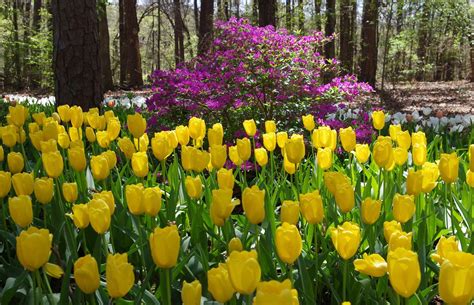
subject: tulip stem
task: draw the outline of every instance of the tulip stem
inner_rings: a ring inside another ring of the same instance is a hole
[[[293,287],[294,282],[293,275],[293,266],[292,264],[288,264],[288,277]]]
[[[48,279],[45,272],[43,272],[43,276],[46,284],[46,286],[48,290],[47,297],[49,304],[54,304],[52,297],[53,293]],[[39,273],[38,274],[38,280],[41,280]],[[36,272],[38,272],[37,270]]]
[[[314,294],[315,298],[317,304],[318,302],[317,296],[318,290],[318,279],[319,263],[318,244],[318,224],[314,224],[314,233],[313,231],[314,237],[314,245],[315,251],[314,249],[315,261],[316,268],[315,281],[315,292]]]
[[[343,301],[347,301],[346,295],[347,296],[346,290],[347,282],[347,276],[348,260],[344,260],[343,267]]]
[[[161,285],[163,303],[166,305],[172,305],[171,298],[171,278],[170,280],[171,269],[162,269],[163,280],[162,281]]]
[[[36,305],[37,304],[36,291],[36,279],[34,275],[35,271],[29,275],[31,275],[32,282],[33,296],[33,305]]]

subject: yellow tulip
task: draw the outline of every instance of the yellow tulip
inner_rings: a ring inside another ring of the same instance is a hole
[[[459,250],[459,244],[455,236],[452,236],[448,238],[444,237],[446,236],[441,236],[437,246],[437,252],[432,254],[431,257],[432,259],[441,265],[442,265],[444,261],[447,257],[448,253],[453,252],[458,252]]]
[[[9,109],[9,113],[11,121],[15,126],[19,127],[23,126],[28,115],[28,108],[20,104],[15,105],[17,106],[10,106]]]
[[[240,204],[240,201],[237,199],[232,199],[232,189],[217,189],[212,191],[212,199],[210,209],[210,214],[212,222],[216,225],[222,227],[227,219],[231,214],[235,206]]]
[[[409,169],[406,181],[406,186],[407,194],[416,196],[421,193],[422,189],[423,176],[423,172],[420,170],[416,171],[413,169]]]
[[[421,166],[426,162],[427,158],[427,150],[426,145],[422,144],[414,144],[412,148],[413,162],[415,165],[420,166]]]
[[[71,203],[76,201],[78,197],[78,190],[77,185],[74,181],[74,183],[64,183],[62,184],[62,188],[63,196],[66,201]]]
[[[439,177],[439,172],[438,165],[434,163],[430,162],[425,162],[421,171],[422,173],[422,192],[427,193],[431,192],[436,186],[438,182],[436,182]]]
[[[205,138],[206,128],[205,122],[203,119],[193,117],[188,121],[188,125],[189,133],[190,137],[196,141],[199,141]]]
[[[319,167],[323,170],[327,170],[327,169],[331,168],[333,160],[332,150],[329,148],[318,148],[317,159],[317,163]]]
[[[441,266],[439,276],[439,292],[442,299],[449,304],[469,304],[474,297],[474,255],[470,253],[458,252],[450,252],[447,258]]]
[[[339,172],[325,172],[323,176],[324,183],[327,188],[331,194],[335,195],[337,189],[339,185],[346,184],[350,185],[350,181],[348,177],[343,174]]]
[[[46,123],[43,128],[43,137],[45,141],[52,140],[53,140],[57,141],[59,132],[59,126],[57,122],[55,121],[50,121]]]
[[[276,134],[277,144],[280,149],[283,149],[285,146],[288,139],[288,135],[287,132],[279,132]]]
[[[52,242],[52,236],[47,229],[41,229],[31,226],[26,230],[22,231],[18,237],[16,237],[16,252],[18,260],[23,267],[29,271],[35,271],[47,263],[51,252]]]
[[[72,127],[70,127],[69,130],[69,135],[71,142],[80,141],[82,142],[83,135],[82,130],[82,128],[80,129]]]
[[[103,192],[93,194],[93,199],[101,199],[105,201],[109,208],[111,216],[114,213],[115,209],[115,200],[113,195],[111,191],[101,191]]]
[[[86,130],[86,140],[87,138],[88,142],[93,143],[96,141],[96,135],[94,131],[91,127],[87,127]]]
[[[275,280],[267,281],[263,281],[258,283],[255,296],[253,300],[253,305],[266,305],[270,304],[279,305],[294,305],[294,295],[298,296],[296,289],[291,289],[291,282],[288,278],[282,282],[279,282]]]
[[[387,169],[390,165],[390,161],[394,158],[393,155],[393,150],[391,142],[383,140],[377,140],[375,143],[373,150],[373,157],[376,163],[379,167]]]
[[[142,116],[140,113],[135,113],[132,115],[128,115],[127,118],[127,125],[130,132],[133,136],[135,138],[139,139],[145,132],[147,126],[146,121]]]
[[[72,147],[68,149],[68,158],[70,166],[71,166],[75,171],[80,172],[86,169],[86,160],[84,148],[80,147]]]
[[[271,120],[267,120],[266,122],[265,120],[265,132],[268,133],[276,133],[276,125],[275,121]]]
[[[343,183],[337,187],[335,195],[335,200],[337,205],[341,211],[341,212],[345,213],[349,212],[354,208],[355,204],[355,196],[353,186],[347,183]]]
[[[11,148],[17,144],[18,140],[18,136],[17,127],[12,125],[9,125],[5,127],[2,127],[3,131],[0,133],[2,140],[3,144],[8,147]]]
[[[387,272],[387,264],[383,257],[378,254],[367,255],[367,253],[363,253],[363,259],[358,259],[354,260],[354,264],[355,270],[361,273],[374,277],[380,277],[384,276]]]
[[[33,219],[33,212],[31,198],[27,195],[20,195],[16,197],[10,197],[8,200],[8,206],[10,215],[14,222],[19,226],[23,228],[28,226],[32,223]]]
[[[236,291],[240,293],[245,295],[252,294],[255,290],[261,278],[261,270],[260,266],[258,262],[258,256],[256,250],[250,251],[241,251],[239,252],[235,251],[230,254],[226,262],[230,279],[232,284]]]
[[[474,144],[471,144],[469,147],[468,157],[469,161],[469,170],[472,172],[474,172]]]
[[[304,143],[303,136],[295,134],[294,133],[290,139],[286,141],[285,149],[285,153],[290,163],[297,164],[301,162],[305,155],[305,147]]]
[[[217,180],[219,188],[224,189],[228,189],[233,190],[234,186],[234,182],[235,180],[232,169],[228,169],[222,168],[217,171]]]
[[[360,230],[359,226],[357,224],[350,222],[345,222],[336,228],[332,227],[330,230],[330,234],[333,244],[336,249],[338,253],[344,260],[348,260],[354,256],[358,250],[361,239]]]
[[[389,128],[389,134],[392,140],[395,141],[397,140],[398,133],[402,131],[401,125],[399,124],[395,125],[390,125]]]
[[[200,177],[199,175],[195,177],[187,176],[185,180],[185,188],[188,195],[193,199],[198,199],[201,197],[202,191],[202,182]]]
[[[379,200],[375,200],[371,198],[366,198],[362,201],[361,206],[361,217],[364,224],[371,225],[375,223],[378,219],[380,215],[382,202]]]
[[[10,152],[7,156],[7,162],[9,170],[12,174],[20,173],[23,170],[24,166],[24,162],[23,155],[20,153],[14,152]]]
[[[228,147],[229,151],[229,158],[236,166],[240,166],[243,162],[243,161],[240,157],[238,153],[238,151],[237,146],[230,146]]]
[[[89,226],[90,221],[89,216],[89,212],[88,205],[86,204],[76,204],[72,206],[72,210],[73,214],[69,215],[72,219],[74,223],[75,226],[79,229],[83,229]]]
[[[106,179],[109,175],[110,174],[110,170],[107,158],[106,157],[102,155],[97,155],[99,156],[92,156],[90,163],[91,167],[92,174],[95,180],[102,180]]]
[[[189,142],[189,138],[190,138],[189,134],[189,130],[187,126],[180,125],[175,128],[176,135],[179,143],[182,146],[186,146]]]
[[[111,170],[116,166],[117,162],[117,157],[115,153],[115,151],[109,150],[106,151],[101,154],[101,155],[107,159],[107,163],[109,168],[109,170]]]
[[[420,144],[426,146],[427,144],[426,136],[424,132],[422,131],[417,131],[419,132],[414,132],[412,135],[412,144],[413,148],[416,144]]]
[[[45,170],[49,177],[56,178],[60,176],[63,171],[64,164],[63,163],[63,159],[59,151],[54,152],[43,153],[42,158],[43,166]]]
[[[241,241],[239,238],[235,237],[231,239],[228,244],[228,254],[233,253],[231,252],[235,251],[239,252],[243,250],[243,246]]]
[[[161,208],[162,202],[162,193],[161,189],[157,186],[155,187],[149,187],[144,189],[143,192],[143,203],[145,211],[146,214],[152,216],[152,217],[156,217]]]
[[[408,151],[400,147],[397,147],[393,149],[393,156],[395,163],[395,164],[400,166],[406,163],[408,159]]]
[[[144,199],[144,188],[142,184],[136,184],[132,185],[127,185],[125,188],[125,195],[128,207],[129,210],[131,214],[136,215],[140,215],[144,213],[145,212]]]
[[[403,195],[396,193],[393,199],[393,211],[394,217],[398,222],[405,223],[410,220],[413,216],[415,212],[416,208],[414,201],[414,195]]]
[[[210,147],[211,163],[213,167],[213,168],[218,169],[222,168],[227,160],[227,146],[225,145],[213,145]]]
[[[454,152],[450,154],[441,154],[440,160],[438,166],[439,166],[439,170],[442,180],[446,182],[447,183],[451,183],[456,181],[458,177],[459,165],[459,159],[456,154],[456,152]]]
[[[71,142],[69,136],[66,132],[63,132],[58,135],[58,144],[59,144],[61,148],[65,149],[69,148]]]
[[[404,248],[408,250],[411,250],[412,246],[412,232],[407,233],[402,231],[396,231],[391,234],[390,239],[388,245],[389,251],[392,251],[398,248]]]
[[[97,131],[96,134],[96,140],[100,147],[105,149],[109,147],[110,143],[110,139],[107,132],[105,131]]]
[[[106,274],[107,290],[111,298],[119,298],[125,296],[133,286],[135,279],[133,267],[128,261],[127,252],[122,254],[109,254],[107,258],[106,267]]]
[[[187,171],[191,171],[192,170],[193,156],[193,151],[197,149],[196,148],[188,146],[182,146],[181,149],[181,163],[183,168]]]
[[[227,264],[219,263],[218,267],[212,268],[207,272],[208,286],[208,290],[211,294],[213,298],[217,301],[221,303],[225,303],[229,301],[233,296],[235,290],[230,280]]]
[[[237,139],[237,143],[236,143],[238,155],[241,160],[246,161],[250,158],[251,154],[251,144],[249,139],[248,138],[245,138],[241,139]]]
[[[310,114],[302,116],[302,120],[303,122],[304,128],[310,132],[315,128],[315,124],[314,117],[312,114]]]
[[[131,159],[133,155],[136,151],[134,145],[130,139],[131,138],[125,137],[124,138],[120,138],[118,141],[118,145],[120,149],[124,154],[127,159]],[[153,140],[152,142],[152,148],[153,146]]]
[[[88,204],[88,211],[90,223],[93,229],[99,234],[103,234],[109,229],[111,221],[111,217],[110,210],[107,204],[104,200],[100,199],[91,199]]]
[[[324,213],[322,199],[318,190],[308,193],[299,195],[301,213],[308,223],[313,224],[317,224],[322,221],[324,217]]]
[[[201,303],[202,289],[201,283],[197,280],[196,280],[190,283],[183,281],[183,284],[181,293],[181,297],[183,304],[184,305],[200,305]]]
[[[343,149],[347,152],[350,152],[354,150],[356,146],[356,135],[355,130],[353,130],[350,126],[348,127],[339,129],[339,135]]]
[[[268,161],[268,155],[266,149],[262,147],[263,148],[257,148],[254,150],[255,158],[258,164],[259,165],[263,167],[263,166],[267,165]]]
[[[49,139],[49,140],[40,142],[41,152],[43,153],[54,152],[58,151],[57,145],[57,141],[53,139]]]
[[[40,113],[36,113],[32,114],[33,119],[38,125],[42,126],[43,124],[43,122],[46,118],[46,116],[44,112],[38,112]]]
[[[285,222],[276,229],[275,238],[275,244],[277,251],[278,256],[284,263],[289,264],[293,264],[297,260],[301,253],[302,249],[302,241],[300,233],[295,225]]]
[[[119,137],[121,129],[121,124],[119,119],[114,117],[112,118],[110,118],[107,122],[107,128],[106,130],[109,141],[113,141]]]
[[[385,124],[385,115],[383,111],[374,111],[372,114],[373,126],[376,130],[382,130]]]
[[[215,123],[212,128],[208,129],[208,137],[209,147],[211,147],[214,145],[219,145],[221,146],[223,142],[224,131],[223,130],[222,124],[218,123]]]
[[[470,170],[469,169],[466,173],[466,182],[470,188],[474,188],[474,172]]]
[[[299,217],[299,202],[290,200],[286,200],[282,202],[281,207],[281,215],[280,215],[282,223],[286,222],[293,225],[296,225],[298,221]]]
[[[41,151],[41,142],[44,140],[43,135],[43,131],[39,130],[41,131],[39,131],[32,133],[29,134],[30,140],[34,147],[37,151]]]
[[[34,184],[34,192],[36,200],[42,204],[48,204],[52,199],[54,191],[54,183],[52,178],[45,177],[43,178],[36,178]]]
[[[133,138],[133,142],[135,147],[137,151],[142,152],[146,152],[148,148],[150,141],[148,136],[145,132],[140,138]],[[157,134],[161,134],[165,140],[169,143],[168,139],[167,132],[163,131]]]
[[[417,253],[403,248],[398,248],[393,251],[389,251],[387,260],[389,279],[392,287],[400,296],[407,298],[413,295],[418,288],[421,280],[421,273]]]
[[[148,175],[149,170],[148,163],[148,158],[146,153],[144,152],[138,152],[133,154],[132,159],[132,163],[131,161],[133,171],[135,176],[142,178]]]
[[[39,125],[35,122],[33,122],[28,124],[28,129],[29,133],[33,133],[39,131],[40,129]]]
[[[100,276],[97,262],[94,257],[88,254],[76,260],[74,264],[74,275],[75,281],[80,290],[86,294],[90,294],[94,292],[99,288],[100,284]]]
[[[251,120],[246,120],[243,122],[243,126],[247,135],[247,136],[252,137],[255,135],[257,130],[255,122],[252,118]]]
[[[199,173],[206,169],[210,162],[210,155],[207,151],[203,151],[195,148],[192,151],[192,157],[191,162],[192,160],[191,166],[192,164],[192,170]]]
[[[277,137],[275,133],[274,132],[271,132],[263,134],[263,144],[266,150],[270,151],[271,152],[275,150],[277,143]]]
[[[285,153],[283,151],[284,158],[283,163],[284,171],[290,175],[296,174],[295,173],[297,168],[297,164],[291,163],[288,159]]]
[[[0,171],[0,198],[2,198],[6,197],[9,193],[11,189],[11,183],[12,185],[11,179],[11,174],[10,172]]]
[[[0,162],[4,161],[4,155],[5,157],[4,152],[3,146],[0,145]]]
[[[244,211],[247,218],[252,224],[259,224],[264,220],[265,216],[265,190],[260,190],[257,185],[254,185],[250,188],[245,188],[242,194],[242,202]]]
[[[411,144],[411,137],[409,131],[400,131],[397,133],[396,140],[398,146],[406,150],[407,150],[410,148]]]
[[[79,128],[82,126],[84,117],[83,116],[83,112],[81,107],[79,106],[74,106],[70,108],[71,122],[74,128]]]
[[[383,225],[384,233],[384,237],[387,243],[389,243],[391,235],[395,232],[398,231],[402,231],[401,224],[398,222],[394,220],[392,221],[385,221]]]
[[[160,268],[171,268],[176,265],[179,253],[180,247],[180,237],[176,225],[171,225],[164,228],[159,227],[155,228],[154,232],[150,234],[149,242],[152,256],[154,263]]]
[[[356,144],[355,149],[355,155],[358,162],[362,164],[368,161],[369,158],[371,153],[368,144]]]
[[[17,196],[22,195],[30,195],[33,193],[34,189],[34,181],[33,174],[31,173],[17,173],[12,176],[12,181],[13,187]]]

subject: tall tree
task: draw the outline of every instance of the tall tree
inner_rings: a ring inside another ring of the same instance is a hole
[[[423,80],[423,74],[424,66],[426,62],[426,53],[428,41],[428,31],[430,15],[430,7],[429,0],[425,0],[423,3],[421,10],[422,10],[418,28],[418,43],[417,54],[419,62],[419,65],[417,70],[416,79],[419,81]]]
[[[315,9],[314,13],[315,25],[316,30],[321,30],[321,10],[322,0],[314,0],[314,5]]]
[[[120,71],[120,85],[125,87],[127,79],[127,60],[128,56],[127,53],[128,49],[126,45],[126,38],[127,34],[126,33],[125,22],[124,13],[125,15],[124,8],[124,0],[119,0],[119,35],[120,39],[119,43]]]
[[[183,21],[181,13],[181,0],[173,0],[174,23],[174,34],[175,56],[175,64],[177,65],[184,62],[184,30]]]
[[[327,0],[326,3],[326,14],[325,35],[328,36],[333,35],[335,31],[336,22],[336,18],[335,14],[336,10],[336,0]],[[335,45],[334,40],[332,40],[325,45],[325,56],[328,58],[334,58],[335,56]]]
[[[40,24],[41,18],[40,13],[42,6],[42,0],[34,0],[33,9],[33,18],[32,27],[34,31],[38,32],[40,29]]]
[[[139,29],[137,18],[136,5],[137,5],[136,0],[123,0],[123,16],[125,36],[120,38],[125,40],[125,45],[122,46],[127,49],[126,52],[126,85],[129,87],[139,87],[143,85],[139,39],[138,37]]]
[[[100,57],[101,73],[103,80],[103,90],[105,91],[113,89],[113,83],[111,66],[110,55],[110,43],[108,23],[107,14],[107,1],[99,0],[98,12],[99,18],[99,37],[100,49],[99,47]]]
[[[340,49],[340,58],[342,66],[347,72],[351,72],[353,63],[353,41],[351,36],[353,27],[352,22],[352,12],[353,6],[351,0],[340,0],[340,19],[339,23],[340,31],[340,41],[339,45]]]
[[[362,53],[360,64],[360,79],[363,81],[375,86],[377,66],[378,44],[377,30],[378,26],[378,7],[379,5],[378,0],[364,0],[362,21],[361,40],[361,55]]]
[[[285,3],[285,11],[286,23],[286,27],[290,32],[292,29],[292,11],[291,0],[286,0]]]
[[[304,31],[305,14],[304,13],[304,0],[298,0],[297,4],[298,14],[297,12],[298,23],[298,27],[300,31]]]
[[[201,0],[200,22],[199,29],[199,33],[198,54],[202,54],[206,52],[209,48],[212,39],[213,21],[213,12],[214,0]]]
[[[258,11],[259,19],[258,17],[259,25],[260,26],[264,26],[271,25],[276,26],[276,0],[258,0]]]
[[[52,0],[54,53],[53,58],[55,85],[55,95],[57,104],[74,104],[79,105],[86,110],[92,107],[96,107],[102,100],[103,96],[102,85],[102,79],[100,75],[99,45],[98,22],[97,5],[96,0],[71,0],[67,2],[60,0]]]

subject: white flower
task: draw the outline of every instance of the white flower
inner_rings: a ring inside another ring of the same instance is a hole
[[[417,112],[416,110],[412,112],[413,121],[416,122],[418,122],[420,120],[420,116],[418,112],[418,110]]]
[[[422,110],[423,114],[426,116],[430,115],[432,111],[433,110],[429,107],[424,107]]]
[[[440,124],[443,128],[444,127],[448,124],[448,118],[446,117],[442,117],[440,120]]]

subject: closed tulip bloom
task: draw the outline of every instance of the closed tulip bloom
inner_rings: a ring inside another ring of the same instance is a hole
[[[57,141],[58,137],[58,132],[59,134],[58,127],[58,123],[55,121],[50,121],[46,123],[43,128],[43,137],[44,141],[53,140]]]
[[[111,216],[114,213],[115,209],[115,201],[112,191],[101,191],[103,192],[93,194],[93,199],[101,199],[105,201],[109,208]]]
[[[285,146],[288,139],[288,135],[287,132],[281,131],[283,132],[279,132],[276,134],[277,140],[277,144],[280,149],[283,149]]]
[[[451,183],[456,181],[458,177],[459,165],[459,159],[456,154],[456,152],[454,152],[450,154],[441,154],[440,160],[438,166],[439,166],[439,170],[442,180],[446,182],[447,183]]]
[[[258,256],[256,250],[250,251],[243,251],[239,252],[235,251],[231,253],[227,259],[226,263],[228,268],[229,276],[232,284],[236,291],[242,294],[248,295],[254,292],[261,278],[261,270],[260,266],[258,262]]]
[[[106,179],[109,175],[110,174],[110,170],[107,158],[106,157],[102,155],[97,155],[99,156],[92,156],[90,163],[93,177],[97,180],[102,180]]]
[[[324,212],[323,208],[322,199],[318,190],[308,193],[299,195],[301,213],[308,223],[313,224],[318,224],[323,220],[324,216]]]
[[[10,106],[9,109],[10,118],[12,123],[16,126],[20,127],[24,124],[26,119],[28,115],[28,108],[20,104],[15,105],[17,106]]]
[[[87,127],[85,132],[86,134],[86,138],[89,143],[93,143],[97,140],[96,135],[94,131],[91,127]]]
[[[354,208],[355,204],[355,199],[354,190],[352,186],[352,185],[346,183],[339,185],[336,190],[335,199],[337,205],[341,211],[341,212],[346,213],[350,211]]]
[[[468,152],[469,158],[468,156],[469,162],[469,170],[472,172],[474,172],[474,144],[471,144],[469,147],[469,154]]]
[[[114,117],[115,118],[110,118],[107,122],[107,128],[106,130],[109,141],[114,141],[120,134],[121,128],[121,124],[119,119]]]
[[[350,184],[350,181],[348,177],[343,174],[339,172],[325,172],[323,176],[324,183],[327,188],[331,194],[335,195],[337,189],[339,185],[346,184]]]
[[[274,281],[276,280],[266,281],[259,282],[257,286],[256,294],[253,300],[253,305],[294,305],[294,294],[297,293],[296,289],[292,289],[290,280],[287,279],[282,282]]]
[[[23,170],[24,166],[24,162],[23,155],[20,153],[14,152],[10,152],[7,156],[7,162],[9,170],[12,174],[20,173]]]
[[[74,264],[74,275],[75,281],[80,290],[86,294],[90,294],[94,292],[99,288],[100,284],[100,276],[97,262],[94,257],[88,254],[76,260]]]
[[[380,215],[382,202],[379,200],[375,200],[371,198],[367,198],[362,201],[361,206],[361,217],[364,224],[371,225],[375,223],[378,219]]]
[[[115,153],[115,151],[109,150],[107,150],[100,155],[104,156],[107,160],[107,162],[109,169],[110,170],[111,170],[116,166],[117,162],[117,157]]]
[[[217,171],[217,179],[218,185],[220,189],[228,189],[233,190],[235,180],[232,169],[228,169],[222,168]]]
[[[402,223],[405,223],[410,220],[413,216],[415,212],[416,208],[413,195],[401,195],[397,193],[393,199],[393,212],[395,220],[396,220]]]
[[[474,297],[474,255],[470,253],[458,252],[450,252],[447,258],[441,266],[439,277],[439,292],[442,299],[449,304],[469,304]]]
[[[297,260],[301,253],[302,249],[302,241],[300,233],[295,225],[285,222],[276,229],[275,242],[276,247],[278,256],[284,263],[289,264],[293,264]]]
[[[4,161],[4,155],[5,157],[4,152],[3,146],[0,145],[0,162]]]
[[[317,159],[317,163],[319,167],[323,170],[325,170],[331,168],[333,162],[333,158],[332,151],[330,148],[318,148]]]
[[[128,208],[131,214],[136,215],[140,215],[144,213],[145,212],[144,201],[144,196],[143,194],[144,188],[142,184],[136,184],[132,185],[127,185],[125,189],[126,200],[127,202]]]
[[[312,114],[310,114],[302,116],[302,119],[304,128],[310,132],[315,128],[315,124],[314,117]]]
[[[413,163],[418,166],[421,166],[426,162],[427,158],[427,149],[426,145],[422,144],[414,144],[412,150],[413,159]]]
[[[218,169],[222,168],[227,160],[227,146],[225,145],[214,145],[210,147],[211,159],[211,163],[213,167],[213,168]]]
[[[9,193],[11,189],[11,173],[9,172],[0,171],[0,198],[2,198],[6,197]]]
[[[34,184],[34,192],[36,200],[42,204],[48,204],[52,199],[54,191],[54,183],[52,178],[45,177],[43,178],[36,178]]]
[[[105,149],[106,147],[107,149],[110,144],[110,139],[107,132],[105,131],[97,131],[96,134],[97,143],[98,143],[100,147]]]
[[[387,261],[389,278],[392,288],[401,296],[407,298],[413,295],[418,288],[421,280],[421,273],[417,253],[403,248],[398,248],[393,251],[389,251]]]
[[[28,124],[28,129],[29,133],[33,133],[39,131],[40,129],[39,125],[35,122],[33,122]]]
[[[383,111],[374,111],[372,114],[373,127],[377,130],[382,130],[385,124],[385,115]]]
[[[64,164],[63,163],[63,159],[59,151],[54,152],[44,153],[42,155],[43,166],[45,170],[49,177],[56,178],[60,176],[63,171]]]
[[[270,152],[274,151],[276,147],[277,143],[277,137],[275,133],[274,132],[271,132],[263,134],[263,144],[266,150],[267,150]]]
[[[190,283],[183,281],[183,284],[181,294],[183,305],[200,305],[201,303],[202,289],[201,283],[197,280],[194,281]]]
[[[195,177],[187,176],[185,180],[185,188],[188,195],[193,199],[197,199],[201,197],[202,191],[202,182],[199,175]]]
[[[210,162],[210,155],[207,151],[203,151],[198,149],[194,149],[192,152],[192,170],[199,173],[206,169]]]
[[[134,145],[130,139],[131,138],[125,137],[124,138],[120,138],[118,141],[118,145],[120,149],[124,154],[127,159],[131,159],[133,155],[136,151]]]
[[[235,206],[240,204],[240,201],[237,199],[232,199],[232,189],[218,189],[216,190],[212,190],[212,199],[210,209],[210,214],[212,222],[216,225],[222,227],[227,219],[231,214]]]
[[[458,252],[459,250],[459,244],[455,236],[451,236],[448,238],[444,237],[446,236],[441,236],[437,246],[437,252],[432,254],[431,257],[432,259],[442,265],[444,261],[447,257],[448,253],[453,252]]]
[[[353,130],[351,126],[348,127],[339,129],[339,134],[341,141],[342,146],[343,148],[346,152],[350,152],[354,150],[356,145],[356,134],[354,130]]]
[[[58,151],[57,145],[57,141],[53,139],[48,139],[50,140],[42,141],[40,142],[41,150],[42,153],[54,152]]]
[[[145,211],[146,214],[152,216],[152,217],[156,217],[161,208],[162,202],[162,193],[161,189],[157,186],[155,187],[149,187],[144,189],[143,192],[143,203]]]
[[[189,130],[187,126],[180,125],[175,128],[176,136],[180,145],[182,146],[186,146],[189,142],[190,137],[189,134]]]
[[[474,188],[474,172],[470,170],[469,169],[466,173],[466,183],[467,183],[469,187]]]
[[[173,151],[172,147],[169,144],[169,142],[166,135],[162,133],[157,133],[152,139],[151,143],[153,155],[160,161],[162,161],[166,159]]]
[[[43,131],[39,130],[41,131],[34,132],[29,134],[30,140],[34,147],[37,151],[41,151],[41,143],[43,140]]]
[[[393,159],[393,150],[391,142],[387,141],[383,141],[377,140],[375,143],[373,150],[373,157],[375,161],[378,166],[383,168],[387,168],[390,164],[391,159]]]
[[[71,203],[76,201],[78,197],[78,190],[77,185],[74,181],[74,183],[64,183],[62,184],[62,188],[63,196],[66,201]]]
[[[250,223],[255,224],[259,224],[264,220],[265,216],[265,190],[260,190],[257,185],[254,185],[250,188],[247,187],[242,194],[242,201],[243,207],[245,214],[250,222]]]
[[[79,128],[82,126],[83,122],[83,112],[81,107],[79,106],[72,106],[70,110],[71,118],[71,122],[74,128]]]
[[[330,234],[332,242],[338,253],[345,261],[353,257],[357,251],[361,240],[360,229],[358,225],[351,222],[345,222],[336,228],[330,228]]]
[[[227,264],[219,263],[219,266],[211,269],[207,272],[208,286],[208,290],[211,294],[213,298],[217,301],[221,303],[225,303],[229,301],[233,296],[235,289],[232,284],[230,280]]]
[[[280,215],[282,223],[286,222],[293,225],[296,225],[298,221],[299,217],[299,202],[290,200],[286,200],[282,202]]]
[[[147,126],[146,121],[142,116],[140,113],[135,113],[132,115],[128,115],[127,118],[127,125],[130,132],[133,136],[133,137],[138,139],[139,138],[144,134]]]
[[[155,228],[154,232],[150,234],[149,242],[153,260],[156,265],[160,268],[171,268],[176,265],[179,253],[180,245],[180,237],[176,225],[172,225],[164,228],[159,227]]]
[[[422,192],[427,193],[431,192],[436,186],[438,182],[436,182],[439,177],[439,172],[438,165],[434,163],[430,162],[425,162],[421,171],[422,173]]]
[[[243,246],[241,241],[239,238],[235,237],[231,239],[228,244],[228,252],[229,254],[235,251],[239,252],[243,250]]]
[[[416,171],[413,169],[409,169],[406,182],[406,186],[407,194],[416,196],[421,193],[422,189],[423,175],[422,170]]]
[[[7,125],[9,126],[3,127],[3,131],[0,133],[2,141],[3,144],[8,147],[11,148],[17,144],[18,140],[18,136],[17,127],[16,127],[12,125]]]
[[[287,140],[285,147],[285,153],[289,161],[294,164],[297,164],[301,162],[305,155],[305,147],[302,135],[298,135],[294,134],[289,140]]]
[[[109,254],[107,258],[106,267],[106,273],[107,291],[111,298],[119,298],[125,296],[129,292],[133,285],[135,280],[134,272],[133,267],[128,261],[127,253],[119,254]]]
[[[390,125],[389,128],[389,134],[392,140],[395,141],[397,140],[398,133],[402,131],[401,125],[399,124],[395,125]]]
[[[189,171],[193,170],[192,169],[193,157],[193,151],[197,149],[196,148],[189,146],[182,146],[181,149],[181,164],[184,170]]]
[[[80,147],[72,147],[68,149],[68,158],[70,166],[76,171],[79,172],[85,170],[86,166],[86,160],[84,148]]]
[[[265,120],[265,132],[268,133],[276,133],[276,125],[275,121],[271,120],[267,120],[266,122]]]
[[[88,210],[90,223],[93,229],[99,234],[103,234],[109,229],[111,221],[110,209],[105,201],[101,199],[91,199],[88,204]]]
[[[256,133],[256,125],[254,120],[252,119],[250,120],[245,120],[243,123],[244,128],[246,133],[249,137],[253,137]]]
[[[267,165],[268,161],[268,156],[267,152],[265,148],[256,148],[254,151],[255,157],[258,164],[259,165],[263,167],[263,166]]]
[[[399,147],[403,148],[403,149],[407,150],[410,148],[411,144],[411,137],[409,131],[399,131],[397,134],[396,141]]]
[[[422,131],[417,131],[419,132],[414,132],[412,135],[412,146],[414,146],[417,144],[425,145],[426,147],[427,143],[426,136],[424,132]]]
[[[14,222],[19,226],[23,228],[28,226],[32,223],[33,219],[33,212],[31,198],[27,195],[20,195],[16,197],[10,197],[8,201],[8,206],[10,215]]]
[[[46,118],[46,116],[44,112],[40,112],[38,113],[33,113],[32,115],[33,119],[38,125],[42,126],[43,124],[43,122]]]
[[[12,181],[13,187],[17,196],[22,195],[30,195],[33,193],[34,189],[34,181],[33,174],[31,173],[17,173],[12,176]]]
[[[384,229],[384,237],[387,243],[389,243],[391,235],[396,231],[402,231],[401,224],[398,222],[394,220],[392,221],[385,221],[383,225]]]
[[[52,236],[47,229],[41,229],[31,226],[26,230],[22,231],[18,237],[16,237],[16,251],[17,257],[21,265],[28,271],[35,271],[47,263],[51,252],[52,242]]]
[[[61,148],[65,149],[69,148],[71,142],[69,136],[66,132],[65,132],[58,134],[58,144],[59,144]]]
[[[389,251],[392,251],[398,248],[404,248],[408,250],[411,250],[412,246],[412,232],[407,233],[402,231],[395,231],[391,236],[388,244],[389,248]]]
[[[363,253],[363,259],[358,259],[354,260],[354,264],[355,270],[361,273],[374,277],[380,277],[384,276],[387,272],[387,264],[384,258],[378,254],[367,255],[367,253]]]
[[[144,152],[138,152],[133,154],[132,159],[132,168],[135,175],[136,176],[141,178],[146,177],[149,171],[148,164],[148,158],[146,153]]]
[[[190,137],[195,140],[200,140],[204,139],[206,132],[206,128],[205,121],[202,119],[194,117],[192,117],[188,122],[188,126]]]
[[[355,155],[358,162],[362,164],[363,163],[367,162],[369,158],[371,153],[368,144],[356,144],[355,149]]]
[[[73,213],[69,215],[72,219],[74,223],[74,225],[79,229],[83,229],[85,228],[90,224],[88,204],[76,204],[72,206],[72,211]]]
[[[82,141],[83,136],[82,129],[74,128],[75,127],[70,127],[69,130],[69,135],[71,142]]]
[[[236,143],[238,155],[241,160],[246,161],[250,158],[251,154],[251,144],[249,139],[248,138],[245,138],[241,139],[237,139],[237,143]]]
[[[142,152],[146,152],[150,143],[150,141],[148,136],[145,132],[140,138],[133,138],[133,142],[135,147],[137,151]],[[161,132],[157,134],[161,134],[168,143],[169,146],[169,143],[167,134],[166,130]]]
[[[397,147],[393,149],[393,155],[394,161],[396,165],[400,166],[406,163],[408,159],[408,151],[400,147]]]

